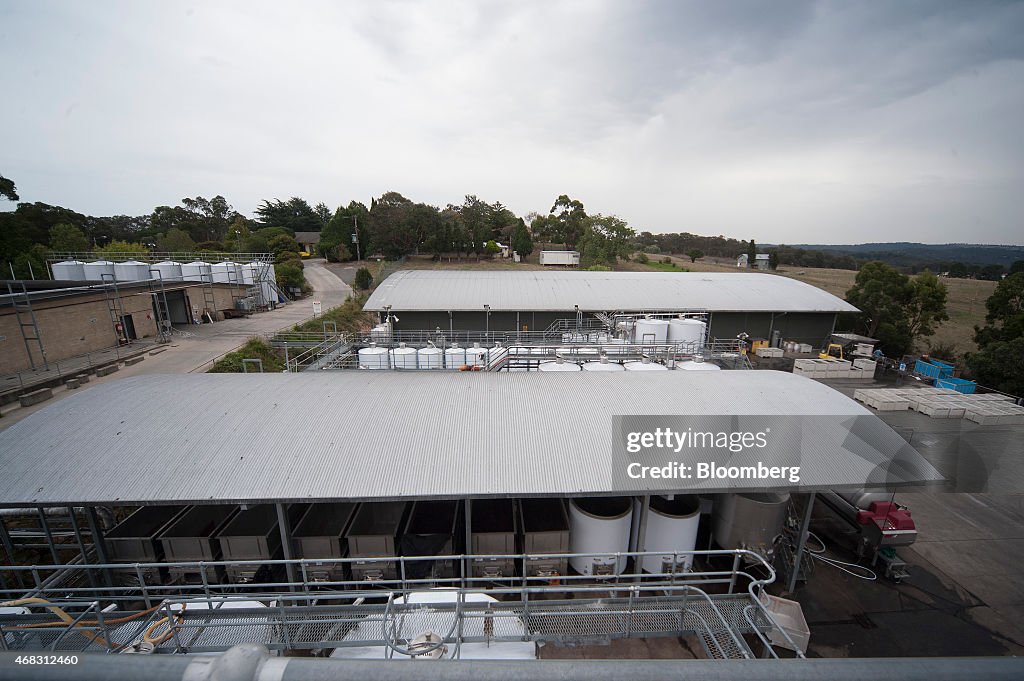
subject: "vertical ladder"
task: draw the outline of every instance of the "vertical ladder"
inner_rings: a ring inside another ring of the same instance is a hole
[[[37,347],[44,370],[48,370],[48,363],[44,346],[28,293],[23,281],[13,282],[7,284],[8,292],[11,297],[15,312],[16,320],[20,330],[32,370],[37,370],[36,360],[33,354],[33,344]],[[21,288],[20,295],[23,300],[19,301],[13,286],[16,282]]]
[[[163,283],[162,274],[158,269],[150,269],[150,278],[148,284],[151,298],[154,303],[154,308],[156,315],[156,320],[159,342],[164,343],[170,341],[170,323],[169,308]]]
[[[124,312],[119,292],[115,275],[107,273],[102,273],[101,278],[104,284],[104,292],[113,329],[119,346],[123,340],[130,345],[131,341],[128,335],[127,330],[124,326]],[[117,331],[120,325],[121,331]]]
[[[200,316],[200,323],[202,323],[205,315],[208,313],[211,321],[215,319],[216,302],[213,287],[213,275],[212,271],[202,273],[204,301],[204,309]]]

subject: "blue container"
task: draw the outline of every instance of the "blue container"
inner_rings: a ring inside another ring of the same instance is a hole
[[[958,378],[937,379],[933,385],[938,388],[943,388],[950,389],[963,394],[974,394],[976,389],[976,382]]]
[[[955,366],[938,360],[925,361],[920,359],[916,361],[914,372],[918,375],[935,380],[952,378]]]

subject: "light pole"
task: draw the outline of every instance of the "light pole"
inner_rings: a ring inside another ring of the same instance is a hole
[[[352,219],[354,223],[354,231],[351,237],[351,241],[355,244],[357,252],[357,261],[361,260],[360,248],[360,244],[358,232],[358,215],[353,215],[349,216],[340,216],[346,219]]]
[[[490,340],[489,335],[489,320],[491,307],[487,304],[484,305],[485,315],[485,331],[488,341]]]

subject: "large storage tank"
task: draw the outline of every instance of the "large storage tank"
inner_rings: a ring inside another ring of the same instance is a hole
[[[181,281],[183,277],[182,265],[174,261],[162,261],[152,265],[152,269],[157,270],[163,282]]]
[[[671,343],[692,346],[695,350],[703,345],[705,336],[706,326],[705,322],[697,319],[689,318],[679,318],[669,320],[667,341]]]
[[[51,271],[54,280],[81,281],[86,280],[85,267],[85,262],[74,260],[68,260],[51,264]]]
[[[132,261],[119,262],[114,265],[115,276],[118,282],[144,281],[150,279],[150,264],[132,260]]]
[[[99,260],[85,263],[83,267],[85,280],[90,281],[111,281],[115,274],[114,263],[106,260]]]
[[[459,347],[457,343],[454,343],[444,351],[444,359],[445,367],[449,369],[458,369],[466,364],[466,349]]]
[[[650,573],[686,572],[692,569],[693,555],[674,555],[675,552],[695,550],[700,516],[700,499],[692,495],[676,495],[671,498],[664,496],[651,496],[645,535],[644,552],[656,551],[664,553],[644,556],[640,561],[642,571]],[[638,497],[634,503],[634,525],[637,526],[642,502]]]
[[[253,263],[244,263],[239,266],[241,271],[241,282],[247,286],[251,286],[257,283],[259,276],[259,272],[258,265]]]
[[[466,359],[465,364],[472,366],[486,366],[488,358],[488,349],[481,347],[479,343],[474,343],[472,347],[466,349]]]
[[[634,334],[635,342],[639,344],[664,344],[667,340],[669,322],[661,319],[645,319],[636,319]]]
[[[358,351],[358,363],[360,369],[368,369],[377,370],[390,368],[389,355],[387,348],[378,347],[375,342],[371,342],[370,346],[363,348]]]
[[[718,495],[715,500],[713,512],[713,529],[715,542],[724,549],[746,549],[757,552],[767,557],[772,556],[774,540],[782,532],[790,497],[788,493],[739,493]]]
[[[577,371],[581,370],[578,364],[571,362],[566,362],[563,358],[559,357],[553,361],[541,362],[539,365],[538,370],[544,372],[554,372]]]
[[[229,283],[234,284],[241,283],[241,275],[240,266],[233,262],[228,261],[211,264],[211,269],[213,281],[217,283]]]
[[[196,281],[207,282],[212,281],[212,272],[210,264],[202,261],[195,261],[181,265],[183,281]]]
[[[443,368],[443,352],[439,349],[433,346],[428,346],[418,350],[417,355],[417,361],[420,369],[439,369]]]
[[[621,372],[625,370],[622,365],[614,362],[610,362],[607,357],[602,356],[600,360],[585,362],[582,366],[583,371],[597,372]]]
[[[658,363],[652,362],[649,359],[645,358],[639,361],[625,362],[623,365],[624,369],[628,371],[663,371],[668,369],[663,365]]]
[[[628,552],[633,506],[631,497],[588,497],[572,499],[569,505],[570,529],[570,553],[614,554]],[[570,558],[570,564],[580,575],[604,575],[621,574],[625,568],[627,558],[611,555]]]
[[[404,342],[399,344],[399,347],[392,349],[390,353],[391,367],[397,369],[417,369],[417,352],[415,348],[407,347]]]
[[[714,371],[721,370],[721,367],[713,363],[704,361],[702,356],[697,355],[691,360],[684,361],[677,364],[677,369],[692,371]]]

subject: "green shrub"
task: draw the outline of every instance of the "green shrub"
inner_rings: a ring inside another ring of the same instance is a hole
[[[356,272],[354,280],[354,284],[357,289],[364,290],[368,290],[373,284],[373,277],[369,270],[365,267],[361,267]]]
[[[637,262],[641,264],[646,264],[649,262],[649,258],[645,253],[641,253],[637,258]]]
[[[253,337],[237,350],[227,354],[219,360],[209,369],[207,373],[244,373],[242,359],[260,359],[263,364],[263,372],[280,372],[284,370],[284,364],[283,357],[262,338]],[[251,365],[246,368],[251,372],[258,371],[258,367]]]

